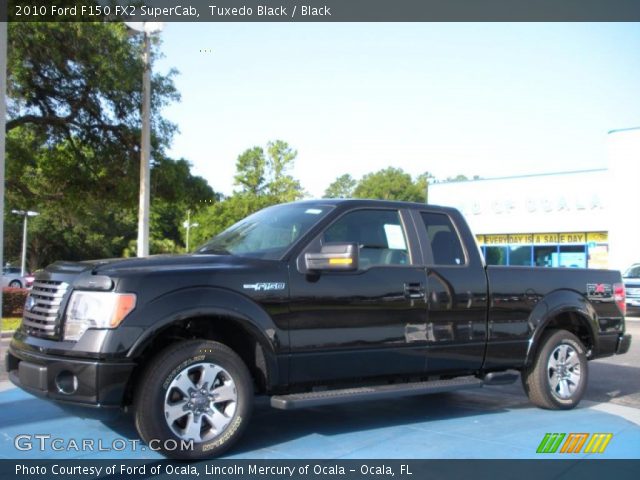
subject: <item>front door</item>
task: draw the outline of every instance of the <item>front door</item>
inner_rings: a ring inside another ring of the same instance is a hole
[[[291,347],[290,378],[291,384],[310,381],[366,378],[403,374],[419,374],[425,370],[426,324],[426,276],[417,242],[411,218],[407,213],[393,209],[359,209],[345,212],[308,246],[291,269],[291,292],[290,343]],[[359,248],[359,264],[357,270],[310,273],[301,268],[305,252],[318,252],[325,243],[357,243]]]

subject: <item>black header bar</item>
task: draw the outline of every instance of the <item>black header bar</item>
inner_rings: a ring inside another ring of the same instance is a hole
[[[263,0],[259,1],[249,0],[11,0],[0,2],[0,21],[20,22],[41,21],[77,21],[92,22],[115,21],[164,22],[454,22],[504,22],[508,21],[525,22],[640,22],[640,0]]]
[[[473,480],[515,478],[519,480],[562,479],[600,480],[607,478],[618,480],[636,479],[640,460],[600,460],[580,458],[567,459],[512,460],[343,460],[215,460],[194,463],[163,460],[156,461],[150,460],[0,460],[0,479],[77,480],[109,480],[134,479],[145,480],[159,478],[220,480],[270,480],[281,479],[302,480],[315,479],[365,480],[372,479],[405,480],[440,479],[468,479]]]

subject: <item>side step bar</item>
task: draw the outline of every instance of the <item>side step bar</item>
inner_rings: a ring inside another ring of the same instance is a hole
[[[276,396],[271,396],[271,407],[286,410],[371,400],[375,400],[446,392],[465,389],[479,388],[484,385],[483,380],[475,377],[459,377],[453,379],[397,384],[331,390]]]

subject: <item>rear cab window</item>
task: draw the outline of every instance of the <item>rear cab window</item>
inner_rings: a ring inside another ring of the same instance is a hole
[[[436,265],[455,266],[467,264],[464,251],[457,231],[448,215],[440,213],[426,212],[420,212],[420,216],[424,224],[433,255],[433,263]]]

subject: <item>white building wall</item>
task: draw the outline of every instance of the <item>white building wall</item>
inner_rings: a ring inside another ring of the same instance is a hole
[[[606,169],[588,171],[459,182],[436,184],[429,186],[429,203],[456,207],[463,212],[473,232],[479,234],[585,232],[606,231],[610,228],[607,188],[609,177]]]
[[[429,203],[456,207],[463,212],[473,232],[477,234],[560,233],[565,232],[608,232],[608,268],[623,270],[633,263],[640,263],[640,216],[638,212],[640,193],[640,128],[611,131],[608,137],[608,169],[596,170],[436,184],[429,187]]]
[[[640,262],[640,216],[638,207],[640,196],[640,128],[630,129],[610,132],[608,139],[608,157],[610,169],[610,189],[609,202],[611,206],[609,214],[610,218],[609,240],[610,244],[609,264],[611,268],[623,270],[633,263]]]

